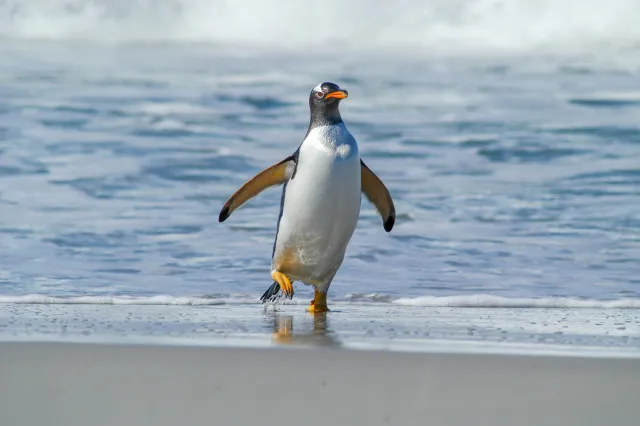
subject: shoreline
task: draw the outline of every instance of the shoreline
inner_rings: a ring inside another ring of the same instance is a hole
[[[39,336],[14,336],[10,338],[0,337],[0,346],[14,344],[75,345],[160,348],[217,349],[237,349],[258,350],[297,349],[304,350],[327,349],[338,351],[408,354],[441,355],[528,357],[615,360],[640,360],[640,351],[594,346],[585,347],[537,344],[522,344],[499,342],[478,342],[443,340],[398,339],[392,342],[385,340],[376,341],[366,340],[339,342],[331,336],[293,333],[285,334],[274,333],[270,336],[263,335],[222,337],[205,341],[187,338],[161,338],[149,336],[118,338],[99,336],[75,336],[66,338]]]

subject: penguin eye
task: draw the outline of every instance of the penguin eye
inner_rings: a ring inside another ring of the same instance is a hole
[[[322,98],[324,95],[324,93],[322,92],[316,92],[316,96],[319,98]]]

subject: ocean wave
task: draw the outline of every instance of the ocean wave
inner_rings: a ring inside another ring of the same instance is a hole
[[[331,0],[315,3],[287,0],[276,3],[253,0],[218,2],[207,0],[10,0],[0,2],[0,36],[16,38],[73,39],[123,42],[132,41],[192,41],[239,45],[281,47],[306,47],[327,44],[365,48],[389,47],[393,48],[418,47],[440,52],[490,50],[524,51],[532,49],[592,51],[598,46],[602,52],[610,53],[617,48],[636,48],[640,39],[640,26],[636,25],[640,4],[633,0],[610,0],[604,5],[598,0],[433,0],[399,0],[393,3],[379,2],[372,10],[370,0],[355,0],[347,3]],[[327,10],[334,11],[329,20],[325,19]],[[319,28],[309,27],[311,21]]]
[[[512,298],[483,294],[451,296],[422,296],[410,298],[395,298],[389,295],[354,293],[334,299],[335,303],[347,304],[382,304],[423,307],[487,308],[536,308],[559,309],[581,308],[604,309],[640,309],[640,298],[625,298],[610,300],[587,299],[558,297],[524,298]],[[0,296],[0,304],[51,304],[118,305],[172,305],[179,306],[202,305],[257,305],[262,304],[257,298],[245,295],[210,295],[198,297],[162,295],[148,296],[87,296],[61,297],[36,294],[12,296]],[[308,303],[306,299],[296,299],[290,300],[281,298],[277,303],[299,305]]]

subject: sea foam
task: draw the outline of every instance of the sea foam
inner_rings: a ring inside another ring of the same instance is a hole
[[[560,297],[522,298],[513,298],[484,294],[478,294],[451,296],[422,296],[410,298],[394,298],[388,295],[370,294],[350,294],[343,297],[334,297],[334,303],[347,304],[387,304],[424,307],[488,308],[555,308],[559,309],[582,308],[605,309],[640,309],[640,298],[625,298],[609,300],[587,299]],[[91,296],[57,297],[38,294],[12,296],[0,296],[0,304],[84,304],[107,305],[175,305],[179,306],[198,305],[261,304],[258,298],[245,295],[217,295],[197,297],[187,296],[156,295],[152,296]],[[304,304],[308,303],[306,299],[297,298],[293,300],[282,299],[277,303],[288,304]]]
[[[476,295],[452,296],[439,297],[429,296],[424,296],[412,298],[403,298],[397,299],[392,303],[403,305],[414,306],[437,307],[491,308],[584,308],[607,309],[640,309],[640,299],[628,298],[609,300],[582,299],[578,298],[556,297],[526,298],[511,298],[482,294],[474,294]]]
[[[0,2],[0,36],[18,38],[73,39],[115,42],[148,41],[187,41],[208,42],[225,45],[243,45],[281,48],[292,47],[311,49],[315,46],[329,44],[367,49],[388,48],[421,48],[427,51],[455,52],[500,51],[524,52],[533,50],[556,51],[610,52],[618,48],[637,47],[640,41],[640,28],[637,24],[637,17],[640,13],[640,3],[633,0],[609,0],[605,4],[597,0],[399,0],[393,3],[356,0],[347,3],[336,0],[319,2],[242,0],[230,2],[199,0],[10,0]]]

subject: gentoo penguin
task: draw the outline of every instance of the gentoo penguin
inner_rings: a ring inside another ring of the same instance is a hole
[[[344,258],[347,247],[358,222],[362,191],[381,215],[385,231],[390,232],[395,222],[395,208],[390,193],[382,182],[361,160],[356,140],[348,130],[339,113],[339,104],[349,93],[331,82],[324,82],[313,88],[309,96],[310,122],[305,138],[294,154],[264,170],[245,183],[226,201],[219,215],[219,222],[225,221],[233,211],[268,187],[284,184],[281,199],[280,212],[272,254],[271,276],[274,282],[261,298],[262,302],[275,299],[281,290],[286,297],[292,298],[294,293],[292,282],[299,281],[315,287],[315,295],[308,309],[311,313],[328,312],[326,297],[329,287]]]

